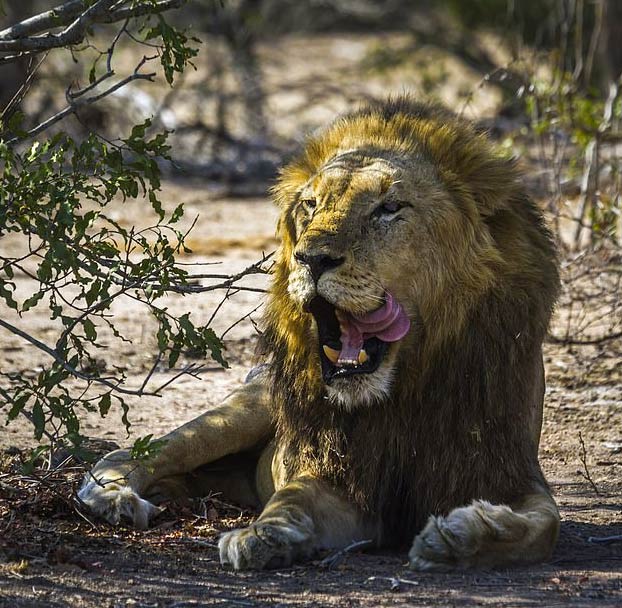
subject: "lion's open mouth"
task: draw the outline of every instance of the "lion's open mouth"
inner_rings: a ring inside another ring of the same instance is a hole
[[[347,377],[358,374],[368,374],[377,370],[386,354],[390,343],[398,341],[407,333],[410,327],[410,321],[400,305],[387,293],[384,305],[374,312],[361,316],[354,316],[347,312],[338,309],[319,295],[309,303],[309,310],[316,320],[319,336],[319,351],[322,368],[323,378],[326,384],[331,384],[334,379]]]

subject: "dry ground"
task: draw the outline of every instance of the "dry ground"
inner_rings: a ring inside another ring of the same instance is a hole
[[[197,606],[208,605],[259,606],[265,605],[354,606],[363,605],[622,606],[622,543],[590,542],[622,533],[622,401],[621,344],[609,344],[606,350],[584,347],[575,351],[548,343],[545,349],[548,383],[541,462],[558,500],[563,518],[561,539],[551,562],[540,566],[492,572],[425,575],[408,572],[405,555],[378,553],[348,555],[330,570],[317,563],[268,573],[233,573],[220,569],[215,545],[219,531],[238,526],[252,516],[226,504],[222,496],[170,507],[149,531],[139,532],[82,519],[68,500],[82,470],[70,467],[52,472],[43,484],[33,484],[30,478],[20,476],[15,449],[33,445],[28,425],[18,420],[0,433],[4,473],[0,477],[0,606]],[[208,201],[195,185],[168,184],[164,195],[171,200],[187,200],[189,211],[201,212],[197,233],[205,238],[193,244],[197,253],[191,261],[223,260],[223,270],[240,269],[257,259],[273,245],[274,208],[265,200]],[[246,320],[230,331],[228,344],[229,372],[212,367],[200,379],[186,378],[174,385],[163,398],[146,398],[134,401],[131,415],[133,436],[162,433],[188,420],[219,400],[242,379],[252,357],[255,329]],[[137,384],[151,363],[155,348],[148,319],[132,303],[117,309],[120,324],[133,340],[132,345],[111,343],[100,355],[106,363],[125,366],[130,384]],[[19,338],[4,334],[0,341],[0,369],[32,373],[44,360]],[[117,412],[111,412],[106,419],[86,414],[83,431],[92,437],[128,443]],[[256,306],[261,296],[248,292],[231,299],[214,320],[221,332]],[[208,317],[223,295],[210,293],[190,298],[171,298],[170,306],[178,312],[192,310],[197,319]],[[51,339],[54,328],[44,313],[26,316],[26,327],[41,339]],[[137,220],[138,206],[118,207],[127,223]],[[27,278],[18,276],[19,290],[28,290]],[[5,240],[5,247],[19,247],[17,241]],[[585,470],[579,432],[585,445]],[[261,285],[266,279],[257,277],[254,284]]]

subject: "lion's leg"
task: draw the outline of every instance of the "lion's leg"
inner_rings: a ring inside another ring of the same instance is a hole
[[[418,570],[444,570],[458,568],[505,566],[538,562],[550,557],[558,536],[560,520],[558,509],[550,493],[540,486],[537,491],[528,495],[512,506],[494,505],[482,500],[476,500],[470,506],[454,509],[445,517],[431,516],[423,530],[417,535],[409,555],[411,567]]]
[[[202,465],[221,459],[225,456],[258,448],[269,440],[273,432],[267,401],[268,397],[267,390],[261,378],[257,378],[234,392],[221,404],[163,437],[165,444],[156,456],[145,461],[134,461],[127,450],[117,450],[102,458],[85,478],[78,497],[95,512],[114,524],[118,523],[122,515],[130,518],[136,527],[145,528],[149,520],[159,509],[143,498],[160,480],[190,473]]]
[[[237,569],[258,569],[289,565],[295,560],[307,558],[320,549],[346,546],[354,541],[367,539],[374,540],[375,535],[372,527],[366,523],[356,508],[339,496],[321,481],[307,476],[290,482],[274,494],[257,521],[247,528],[235,530],[224,534],[219,541],[221,563]]]
[[[264,452],[271,453],[271,448],[268,446],[261,451],[255,450],[230,455],[195,469],[190,472],[161,478],[147,489],[143,497],[156,504],[166,499],[190,497],[203,497],[209,494],[219,496],[232,503],[256,509],[261,508],[269,498],[262,499],[257,483],[257,471]]]

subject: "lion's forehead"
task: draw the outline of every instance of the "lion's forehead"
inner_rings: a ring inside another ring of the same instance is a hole
[[[342,155],[325,164],[306,185],[302,195],[314,199],[319,202],[339,206],[349,206],[354,203],[361,202],[365,203],[378,198],[385,194],[392,185],[397,182],[400,172],[400,168],[384,159],[372,159],[358,158],[354,159],[347,155]]]

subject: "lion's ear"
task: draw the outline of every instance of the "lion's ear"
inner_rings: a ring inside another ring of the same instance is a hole
[[[418,126],[419,134],[434,165],[440,169],[440,173],[449,177],[448,185],[452,190],[462,192],[474,201],[481,216],[487,217],[506,207],[509,201],[521,188],[515,161],[500,150],[482,133],[475,130],[469,123],[448,120],[440,124],[432,121]]]
[[[510,201],[522,187],[516,178],[517,172],[515,159],[502,158],[490,158],[483,162],[479,163],[464,178],[474,196],[480,215],[485,218],[494,214],[498,211],[507,208]]]

